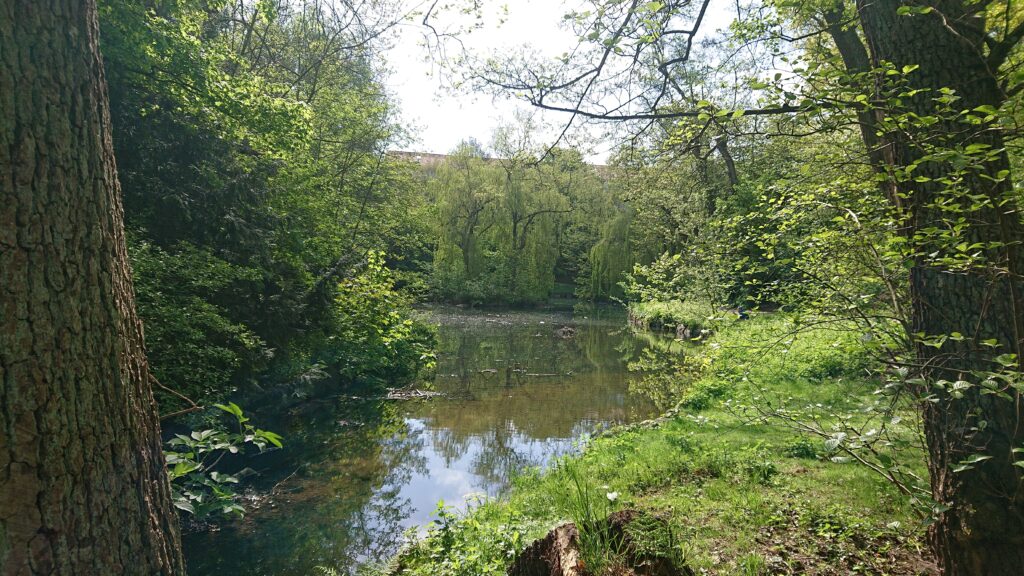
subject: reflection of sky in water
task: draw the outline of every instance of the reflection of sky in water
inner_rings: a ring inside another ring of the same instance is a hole
[[[603,322],[537,313],[490,314],[458,312],[440,316],[438,374],[434,387],[446,396],[425,402],[405,402],[374,420],[351,425],[351,407],[326,401],[305,411],[295,411],[275,422],[259,425],[285,433],[286,450],[253,459],[253,467],[264,473],[264,489],[280,481],[274,504],[263,506],[239,522],[230,523],[220,531],[186,536],[186,551],[192,576],[232,574],[286,576],[312,574],[316,566],[332,566],[343,572],[367,561],[384,560],[399,548],[405,530],[431,522],[438,502],[464,510],[470,495],[500,496],[513,475],[530,466],[541,466],[574,449],[577,439],[601,426],[650,417],[654,409],[645,399],[628,394],[626,363],[642,346],[621,329],[622,317]],[[556,338],[554,328],[571,323],[579,330],[572,339]]]
[[[432,440],[437,438],[439,431],[430,429],[429,423],[416,419],[407,419],[406,423],[412,433],[423,433],[426,441],[421,455],[425,458],[426,471],[414,475],[399,489],[399,496],[410,500],[413,510],[412,515],[407,518],[406,526],[424,525],[433,519],[433,513],[439,501],[459,509],[465,509],[468,497],[477,495],[498,496],[507,486],[508,477],[502,478],[503,482],[496,482],[473,471],[480,468],[479,462],[488,456],[488,445],[481,437],[472,437],[465,445],[465,450],[452,459],[435,448]],[[530,466],[540,466],[571,450],[574,442],[573,438],[535,440],[510,430],[510,441],[505,445],[512,452],[505,457],[518,469]]]

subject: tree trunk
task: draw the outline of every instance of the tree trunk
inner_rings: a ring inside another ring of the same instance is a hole
[[[943,113],[940,123],[899,131],[888,127],[882,137],[882,151],[895,194],[890,198],[905,217],[906,233],[920,252],[910,273],[914,331],[933,336],[960,333],[966,338],[936,348],[919,344],[915,354],[927,382],[964,380],[976,384],[982,379],[975,373],[997,369],[995,355],[1020,352],[1024,307],[1021,299],[1024,262],[1019,246],[1024,237],[1018,206],[1009,179],[995,176],[1010,167],[1000,132],[991,125],[972,126]],[[1017,392],[1010,387],[1011,400],[981,393],[979,385],[963,391],[963,398],[954,398],[949,389],[930,387],[921,391],[936,401],[922,401],[933,498],[948,509],[930,529],[931,542],[946,575],[1016,575],[1024,573],[1024,492],[1013,449],[1024,446],[1024,414]],[[999,106],[1003,100],[995,76],[984,61],[984,23],[975,8],[953,0],[936,1],[930,14],[898,15],[899,0],[858,0],[858,9],[874,66],[890,61],[900,71],[906,65],[921,66],[906,77],[912,87],[926,90],[904,101],[905,111],[924,116],[937,116],[935,99],[941,88],[952,88],[959,98],[952,105],[956,111],[972,110],[979,106]],[[924,146],[937,145],[940,150],[962,150],[971,145],[989,145],[995,153],[977,170],[964,172],[961,192],[954,192],[935,180],[956,176],[952,162],[931,160],[920,164],[912,176],[932,179],[919,182],[899,175],[899,170],[920,161],[927,152]],[[984,251],[985,266],[948,267],[931,256],[934,248],[942,257],[956,250],[916,235],[934,228],[947,233],[961,216],[968,225],[959,242],[999,243]],[[975,453],[992,457],[963,472],[952,472],[956,465]],[[981,344],[988,338],[998,341],[998,348]],[[978,197],[988,201],[979,208]],[[963,191],[979,196],[967,198]],[[936,200],[948,202],[940,208]]]
[[[822,12],[830,36],[835,44],[847,72],[852,75],[865,75],[870,72],[872,65],[870,57],[855,28],[851,25],[843,0],[837,0],[830,9]],[[876,134],[876,112],[865,106],[858,105],[856,114],[859,131],[866,148],[871,167],[877,171],[884,171],[885,161],[882,139]],[[891,194],[891,188],[883,183],[883,191]]]
[[[63,574],[184,574],[184,566],[160,441],[158,417],[149,383],[140,322],[135,311],[124,237],[122,208],[113,155],[106,87],[99,50],[96,0],[10,0],[0,3],[0,257],[0,573],[6,575]]]

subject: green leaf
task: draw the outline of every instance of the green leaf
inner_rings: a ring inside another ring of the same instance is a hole
[[[974,464],[991,459],[993,456],[981,454],[975,454],[960,462],[959,462],[957,466],[953,468],[953,472],[960,472],[972,469],[974,468]]]
[[[260,430],[256,430],[256,435],[266,440],[275,446],[279,448],[283,447],[282,441],[282,436],[272,432]]]
[[[241,408],[236,404],[230,401],[227,405],[221,404],[214,404],[215,407],[234,415],[240,420],[243,416],[243,412]]]
[[[177,508],[184,511],[188,512],[194,515],[196,512],[194,507],[190,501],[186,498],[182,497],[181,498],[177,498],[173,501],[173,505]]]
[[[1014,367],[1017,363],[1017,354],[1008,353],[997,356],[994,360],[998,363],[1005,367]]]

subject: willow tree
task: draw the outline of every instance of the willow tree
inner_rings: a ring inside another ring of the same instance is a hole
[[[94,0],[18,0],[0,5],[0,210],[0,406],[0,565],[4,574],[184,574],[176,517],[173,511],[139,320],[135,312],[112,144],[107,92],[98,43],[97,7]]]
[[[570,173],[584,165],[580,161],[570,170],[565,163],[550,159],[541,162],[532,150],[514,147],[499,133],[495,146],[500,158],[486,158],[480,148],[467,145],[461,146],[439,166],[430,184],[437,208],[438,243],[434,258],[434,281],[437,292],[446,297],[462,300],[514,303],[538,302],[548,297],[555,283],[555,268],[560,256],[560,233],[573,207],[570,199],[583,180],[580,175]]]
[[[622,297],[622,292],[619,283],[634,265],[633,242],[630,234],[633,213],[627,206],[621,206],[600,229],[600,240],[589,250],[589,297],[594,300],[601,300],[613,297]]]
[[[694,42],[709,10],[710,0],[667,0],[660,2],[601,0],[593,8],[566,17],[581,37],[581,45],[555,67],[534,66],[511,57],[491,59],[479,69],[478,78],[492,87],[522,96],[540,108],[596,120],[639,123],[642,128],[654,122],[692,118],[708,127],[725,124],[733,117],[804,113],[827,120],[825,129],[844,123],[862,126],[863,156],[877,169],[879,202],[887,202],[906,248],[907,290],[910,296],[907,341],[914,342],[905,368],[914,374],[907,387],[919,400],[927,447],[935,517],[930,529],[932,547],[946,575],[1018,575],[1024,568],[1024,461],[1017,457],[1024,447],[1024,410],[1020,390],[1024,342],[1024,225],[1007,150],[1006,108],[1020,100],[1024,77],[1012,68],[1024,36],[1024,17],[1017,6],[1005,0],[858,0],[854,3],[777,3],[820,15],[820,26],[767,38],[773,44],[832,36],[841,61],[833,71],[815,61],[779,86],[777,100],[738,107],[752,98],[689,104],[678,82],[698,43]],[[780,27],[770,22],[762,31]]]
[[[434,282],[442,292],[464,292],[464,284],[475,280],[482,270],[480,247],[481,238],[494,224],[493,210],[499,198],[500,178],[494,166],[488,164],[479,147],[465,144],[456,149],[438,168],[430,185],[437,208],[438,246],[434,258]]]
[[[583,166],[578,154],[574,155],[565,150],[551,150],[545,154],[534,142],[537,127],[531,118],[520,115],[515,122],[501,127],[494,133],[493,146],[500,159],[496,160],[504,173],[498,244],[503,246],[505,272],[512,297],[515,301],[537,301],[547,298],[554,286],[556,264],[560,255],[559,236],[563,222],[572,210],[570,201],[581,178]]]

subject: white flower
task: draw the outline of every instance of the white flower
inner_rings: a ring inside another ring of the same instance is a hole
[[[615,502],[618,498],[620,493],[612,491],[614,492],[610,492],[606,493],[606,496],[610,502]]]

